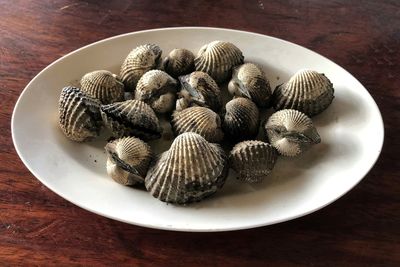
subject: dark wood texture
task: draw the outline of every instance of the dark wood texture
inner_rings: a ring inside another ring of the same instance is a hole
[[[395,0],[375,1],[311,1],[268,1],[264,0],[206,1],[80,1],[48,0],[44,1],[0,0],[0,254],[0,265],[44,266],[48,265],[67,266],[83,265],[178,266],[400,266],[400,205],[399,158],[400,60],[400,2]],[[153,230],[122,223],[96,215],[77,207],[61,198],[46,188],[26,169],[14,150],[11,137],[10,122],[13,108],[19,95],[27,83],[45,66],[67,53],[87,44],[122,33],[169,26],[212,26],[252,31],[285,39],[307,47],[331,59],[351,72],[369,91],[382,111],[385,125],[385,143],[379,160],[362,182],[353,190],[331,205],[315,213],[293,221],[251,230],[219,233],[184,233]]]

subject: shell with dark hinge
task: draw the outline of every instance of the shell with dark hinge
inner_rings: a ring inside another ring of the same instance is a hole
[[[295,109],[300,111],[309,116],[317,115],[327,108],[331,103],[334,97],[334,89],[332,84],[328,78],[323,74],[310,70],[301,70],[292,76],[288,82],[278,86],[274,90],[272,98],[273,106],[275,110],[288,109]]]
[[[139,100],[127,100],[122,102],[118,102],[106,105],[102,105],[100,109],[104,123],[112,132],[115,137],[134,136],[146,140],[156,139],[161,137],[162,129],[155,113],[149,105]]]
[[[130,52],[124,61],[121,67],[120,72],[120,76],[125,86],[125,91],[134,91],[137,83],[142,75],[148,71],[157,68],[160,64],[162,51],[159,46],[152,44],[146,44],[137,47]]]
[[[291,109],[287,109],[276,112],[270,116],[265,125],[266,133],[271,144],[273,146],[277,149],[279,153],[285,156],[295,156],[301,153],[313,145],[321,142],[321,139],[316,129],[313,125],[312,120],[305,114],[299,111]]]
[[[224,116],[223,125],[223,130],[226,137],[231,141],[235,142],[244,140],[249,139],[253,139],[257,135],[259,128],[260,121],[259,116],[259,111],[256,105],[250,100],[247,98],[239,97],[233,99],[227,103],[225,108],[226,112]]]
[[[99,135],[102,124],[99,107],[101,103],[96,99],[89,96],[77,88],[69,86],[62,89],[59,101],[59,125],[65,135],[71,140],[80,142],[91,140]]]
[[[246,182],[253,183],[261,182],[272,170],[274,166],[278,156],[276,149],[269,144],[261,141],[251,140],[249,141],[243,141],[239,143],[234,146],[230,153],[229,158],[230,167],[236,171],[238,175],[238,179]]]
[[[212,142],[218,142],[222,141],[224,135],[222,131],[221,124],[221,120],[218,114],[210,109],[203,107],[190,107],[181,111],[176,111],[173,113],[173,117],[171,121],[172,128],[176,136],[185,132],[194,132],[199,134],[204,137],[207,141]]]
[[[178,99],[176,102],[176,110],[179,111],[191,106],[200,106],[207,107],[217,112],[222,108],[222,101],[221,92],[216,82],[206,73],[198,71],[194,72],[184,76],[180,76],[179,78],[181,85],[181,90],[178,94]]]
[[[221,83],[229,79],[231,75],[232,68],[243,63],[244,58],[242,53],[238,47],[233,44],[229,42],[221,41],[213,41],[201,47],[198,53],[196,58],[194,59],[195,65],[197,71],[202,71],[208,73],[217,83]]]
[[[135,94],[135,99],[140,100],[148,104],[152,107],[155,112],[160,113],[164,113],[172,111],[174,109],[178,84],[178,82],[173,78],[165,72],[160,70],[150,70],[143,75],[139,80],[136,87]]]
[[[153,166],[149,170],[145,179],[145,185],[148,191],[155,197],[162,201],[171,203],[184,204],[199,201],[212,194],[222,187],[226,180],[228,169],[226,157],[223,150],[219,145],[207,142],[203,137],[195,133],[190,132],[179,135],[172,144],[169,150],[161,154]]]
[[[178,77],[183,75],[188,74],[195,70],[194,63],[194,54],[190,51],[186,49],[173,49],[169,54],[164,60],[162,65],[164,70],[165,71],[170,75],[175,78],[179,78]]]
[[[80,82],[81,86],[81,90],[85,92],[89,95],[95,98],[99,99],[102,104],[107,104],[124,100],[124,86],[122,82],[117,78],[117,76],[106,70],[98,70],[86,74],[82,77]]]
[[[235,96],[239,96],[246,97],[252,100],[258,107],[263,108],[268,107],[270,103],[271,94],[271,88],[269,82],[264,73],[262,69],[258,66],[252,63],[245,63],[245,64],[235,67],[232,74],[232,78],[228,85],[228,89],[231,94]]]
[[[150,146],[138,138],[132,137],[126,137],[109,142],[105,147],[108,156],[106,166],[108,175],[117,182],[124,185],[133,185],[137,183],[144,183],[144,179],[152,159],[153,155]]]

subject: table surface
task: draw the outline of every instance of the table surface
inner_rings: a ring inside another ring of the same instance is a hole
[[[206,1],[113,1],[44,1],[0,0],[0,250],[0,263],[12,265],[49,265],[66,266],[83,265],[194,266],[296,266],[300,265],[321,266],[400,266],[400,222],[399,143],[398,132],[400,100],[400,63],[400,1],[268,1],[264,0]],[[139,30],[173,26],[211,26],[251,31],[281,38],[309,48],[331,59],[352,73],[367,89],[377,103],[383,115],[386,136],[382,154],[374,167],[360,184],[342,198],[322,210],[301,218],[276,225],[241,231],[214,233],[183,233],[148,229],[119,222],[96,215],[71,204],[46,188],[27,169],[20,160],[12,144],[10,125],[13,107],[24,87],[41,69],[60,57],[80,47],[107,37]]]

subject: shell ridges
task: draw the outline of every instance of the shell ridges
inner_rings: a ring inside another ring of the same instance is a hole
[[[184,204],[198,201],[214,193],[223,186],[227,175],[227,170],[226,157],[222,149],[218,145],[207,142],[205,139],[196,133],[188,132],[180,135],[175,139],[169,150],[163,153],[156,161],[147,174],[145,181],[145,185],[148,191],[155,197],[162,201],[171,203]]]
[[[97,70],[86,74],[82,77],[80,82],[81,86],[81,90],[93,97],[98,99],[103,104],[107,104],[124,100],[124,85],[115,75],[110,72],[106,70]]]
[[[230,153],[229,160],[231,168],[235,170],[238,174],[238,179],[246,182],[253,183],[261,182],[272,170],[274,166],[277,159],[278,154],[275,148],[269,144],[261,141],[253,140],[243,141],[239,143],[234,146]]]
[[[63,88],[59,100],[59,125],[65,135],[70,139],[77,142],[90,141],[99,135],[102,124],[99,108],[101,103],[96,99],[89,96],[80,90],[79,88],[69,86]]]
[[[203,107],[190,107],[179,112],[174,112],[173,117],[171,121],[172,128],[176,135],[186,132],[194,132],[199,134],[204,137],[207,141],[212,142],[218,142],[222,141],[224,135],[222,131],[221,124],[221,120],[218,114],[210,109]]]
[[[118,102],[106,105],[102,105],[100,109],[102,118],[105,124],[113,133],[114,137],[134,136],[146,140],[156,139],[161,137],[162,129],[155,113],[149,105],[139,100],[127,100],[122,102]]]
[[[197,71],[202,71],[208,73],[217,83],[221,83],[225,81],[230,77],[232,69],[234,66],[242,64],[244,59],[242,52],[233,44],[229,42],[221,41],[214,41],[201,47],[196,58],[194,60],[195,66]]]
[[[333,100],[334,96],[334,89],[332,84],[328,78],[324,75],[312,70],[300,70],[290,78],[288,82],[276,87],[273,93],[272,100],[275,110],[288,109],[295,109],[300,111],[309,116],[313,116],[319,114],[329,106]]]
[[[265,125],[266,134],[272,145],[277,149],[279,153],[285,156],[296,156],[304,151],[314,144],[320,143],[321,139],[316,129],[313,125],[312,120],[305,114],[299,111],[291,109],[285,109],[274,113],[267,121]]]
[[[151,161],[153,157],[150,146],[138,138],[132,137],[124,137],[110,142],[104,147],[108,155],[107,163],[106,165],[108,174],[117,182],[126,185],[133,185],[137,183],[144,183],[144,177],[145,177]]]

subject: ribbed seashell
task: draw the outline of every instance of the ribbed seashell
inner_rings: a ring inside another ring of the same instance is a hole
[[[102,122],[99,109],[101,103],[96,99],[89,96],[77,88],[69,86],[62,89],[59,101],[59,124],[64,134],[71,140],[80,142],[85,141],[89,141],[98,136],[102,125]]]
[[[232,78],[228,85],[228,89],[231,94],[235,96],[239,96],[246,97],[252,100],[258,107],[263,108],[268,107],[270,103],[271,93],[272,95],[270,84],[263,71],[260,67],[252,63],[245,63],[245,64],[238,66],[233,69]]]
[[[160,64],[162,51],[159,46],[152,44],[146,44],[137,47],[130,52],[122,64],[120,72],[120,76],[125,86],[125,91],[134,91],[137,83],[142,75],[148,71],[157,68]]]
[[[173,49],[169,54],[164,60],[163,63],[163,69],[170,75],[175,78],[179,78],[178,77],[183,75],[188,74],[195,70],[194,63],[194,54],[190,51],[186,49]]]
[[[225,108],[226,112],[224,116],[223,126],[223,130],[225,135],[229,140],[234,142],[251,139],[255,138],[258,132],[260,123],[259,115],[259,111],[256,105],[250,100],[247,98],[239,97],[233,99],[227,103]]]
[[[285,156],[295,156],[301,153],[310,147],[310,146],[321,142],[320,137],[310,118],[302,112],[291,109],[286,109],[273,113],[265,124],[266,133],[271,144],[273,146],[277,149],[279,153]]]
[[[269,144],[261,141],[252,140],[250,141],[243,141],[239,143],[234,146],[230,153],[229,158],[230,167],[236,171],[238,175],[238,179],[246,182],[253,183],[261,182],[266,176],[270,173],[274,166],[278,156],[276,149]]]
[[[132,137],[126,137],[109,142],[105,147],[108,156],[106,166],[108,175],[117,182],[124,185],[133,185],[137,183],[143,183],[152,159],[152,152],[150,146],[138,138]]]
[[[160,113],[164,113],[172,111],[175,106],[177,87],[178,89],[178,82],[173,78],[165,72],[160,70],[150,70],[143,75],[139,80],[136,87],[135,94],[135,99],[140,100],[148,104],[152,107],[155,112]]]
[[[178,94],[178,99],[176,103],[176,110],[179,111],[191,106],[200,106],[207,107],[217,112],[222,108],[222,101],[221,92],[216,82],[205,72],[196,71],[184,76],[180,76],[179,78],[181,85],[181,90]]]
[[[173,131],[177,135],[181,134],[185,132],[194,132],[204,137],[207,141],[212,142],[220,142],[223,138],[223,132],[221,126],[221,120],[218,114],[210,109],[203,107],[190,107],[181,111],[174,111],[173,116],[171,123]]]
[[[289,109],[295,109],[300,111],[309,116],[317,115],[327,108],[331,103],[334,97],[334,89],[332,84],[328,78],[323,74],[310,70],[300,70],[293,76],[292,76],[288,82],[276,87],[273,93],[272,99],[274,110]]]
[[[93,97],[99,99],[102,104],[107,104],[124,100],[124,86],[122,82],[117,78],[117,76],[106,70],[98,70],[86,74],[82,77],[80,82],[81,86],[81,90]]]
[[[244,57],[240,49],[233,44],[229,42],[219,41],[214,41],[201,47],[194,61],[196,70],[205,72],[209,74],[217,83],[221,83],[229,79],[231,75],[232,68],[238,65],[243,64]]]
[[[105,124],[112,132],[115,137],[134,136],[146,140],[156,139],[161,137],[162,129],[155,113],[149,105],[139,100],[127,100],[122,102],[118,102],[106,105],[102,105],[100,109],[102,118]]]
[[[160,155],[153,166],[149,170],[145,179],[145,185],[148,191],[155,197],[162,201],[171,203],[184,204],[201,200],[206,197],[216,192],[225,182],[228,170],[226,157],[221,147],[216,144],[210,143],[199,134],[188,132],[180,135],[176,137],[169,150]]]

